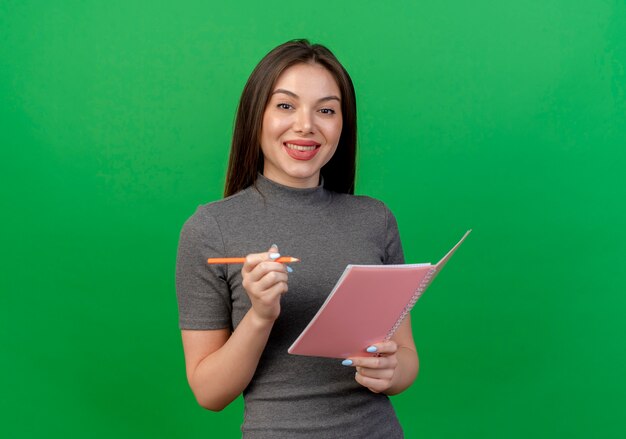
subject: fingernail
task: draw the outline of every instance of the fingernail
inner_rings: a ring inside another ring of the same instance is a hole
[[[272,259],[276,259],[280,257],[280,253],[274,252],[273,252],[269,254],[269,257]]]
[[[352,362],[354,361],[347,359],[341,362],[343,363],[340,363],[344,366],[350,366],[354,363]]]
[[[286,266],[286,269],[288,273],[292,273],[293,271],[293,270],[290,266]]]
[[[375,346],[371,346],[366,349],[366,351],[369,353],[373,353],[378,351],[377,347]]]

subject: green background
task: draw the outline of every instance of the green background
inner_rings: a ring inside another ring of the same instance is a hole
[[[352,73],[359,101],[359,145],[357,192],[383,199],[397,215],[408,262],[437,261],[468,227],[475,230],[413,312],[414,333],[421,361],[420,377],[408,391],[392,399],[408,438],[624,437],[626,397],[626,172],[626,1],[451,1],[242,2],[68,1],[4,1],[0,2],[1,285],[0,308],[0,434],[4,437],[237,437],[243,412],[240,399],[219,414],[198,407],[186,383],[174,288],[174,263],[179,230],[198,205],[221,197],[236,103],[249,73],[267,50],[289,39],[303,37],[328,45]]]

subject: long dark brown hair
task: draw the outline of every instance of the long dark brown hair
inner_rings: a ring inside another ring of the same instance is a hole
[[[256,181],[258,173],[263,171],[264,161],[260,143],[263,115],[275,83],[284,70],[296,64],[305,63],[319,64],[328,70],[335,79],[341,93],[342,129],[337,149],[333,156],[321,170],[325,188],[337,192],[354,194],[357,131],[356,98],[352,81],[348,73],[329,49],[319,44],[311,44],[306,39],[288,41],[275,48],[266,55],[255,68],[244,87],[239,104],[234,128],[224,194],[230,196],[251,185]]]

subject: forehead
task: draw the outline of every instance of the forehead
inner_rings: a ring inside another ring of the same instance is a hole
[[[278,89],[283,89],[288,90],[298,95],[324,94],[324,96],[328,96],[333,95],[340,96],[340,90],[337,81],[331,72],[323,66],[319,64],[307,63],[301,63],[292,66],[283,71],[276,81],[272,90],[272,92]]]

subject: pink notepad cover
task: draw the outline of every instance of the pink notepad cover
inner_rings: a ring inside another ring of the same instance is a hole
[[[337,358],[346,358],[352,356],[373,356],[364,350],[372,344],[387,339],[405,315],[470,232],[469,230],[458,243],[435,265],[429,264],[375,265],[348,265],[331,293],[316,315],[288,350],[289,354]]]

